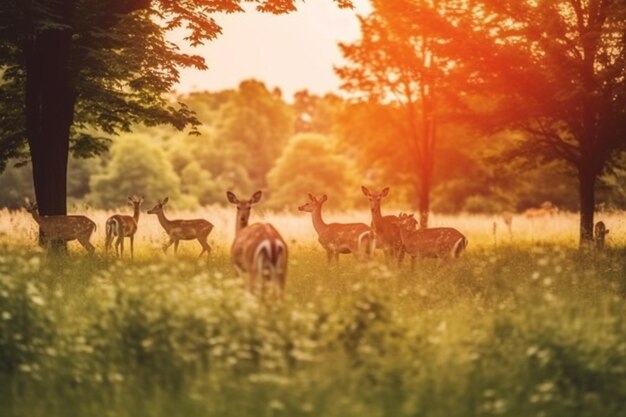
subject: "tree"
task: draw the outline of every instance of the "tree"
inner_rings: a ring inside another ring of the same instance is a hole
[[[192,205],[198,201],[191,201],[189,196],[181,200],[180,181],[166,157],[165,153],[157,146],[138,136],[131,136],[122,141],[118,141],[111,147],[111,159],[103,173],[92,175],[90,183],[92,191],[90,198],[97,207],[111,209],[125,204],[127,196],[136,195],[143,195],[148,202],[158,200],[168,196],[178,207]]]
[[[481,0],[465,4],[463,18],[455,20],[443,19],[454,34],[455,53],[466,66],[468,85],[498,99],[482,116],[491,126],[512,127],[525,132],[527,139],[517,150],[516,155],[532,156],[548,160],[561,160],[569,164],[577,172],[580,215],[580,242],[583,247],[592,241],[593,233],[596,185],[601,174],[611,165],[626,142],[626,3],[621,0],[544,0],[540,1],[500,0]]]
[[[232,159],[247,170],[249,177],[257,187],[264,187],[266,183],[266,175],[279,157],[289,138],[293,133],[293,114],[291,109],[283,100],[279,90],[269,91],[263,83],[255,80],[247,80],[240,83],[238,88],[227,102],[220,109],[218,119],[219,121],[215,127],[215,134],[217,146],[226,146],[230,144],[236,152]]]
[[[0,87],[0,110],[4,117],[0,120],[0,168],[13,158],[32,160],[35,192],[41,215],[67,214],[66,185],[68,152],[86,156],[101,153],[108,145],[101,137],[87,133],[86,127],[93,127],[109,135],[129,130],[134,123],[152,125],[166,123],[181,129],[188,125],[197,125],[198,121],[185,105],[172,103],[165,95],[178,80],[178,67],[206,68],[202,58],[181,53],[176,46],[164,40],[166,31],[185,24],[189,31],[188,41],[193,45],[216,38],[221,29],[210,15],[216,12],[241,12],[244,1],[254,2],[260,12],[287,13],[295,10],[295,0],[31,0],[3,0],[0,4],[0,65],[4,70]],[[350,0],[335,0],[340,7],[350,7]]]
[[[294,102],[292,106],[296,116],[295,125],[295,133],[303,133],[307,132],[318,133],[327,135],[331,134],[336,123],[336,119],[345,105],[344,100],[336,95],[330,93],[320,97],[314,94],[310,94],[307,90],[302,90],[294,93]]]
[[[352,161],[337,151],[334,141],[328,137],[323,135],[310,133],[302,133],[292,137],[274,167],[268,175],[268,186],[272,190],[268,203],[276,208],[293,207],[299,202],[304,202],[307,194],[311,193],[316,195],[325,194],[329,196],[328,207],[341,208],[353,207],[355,198],[359,198],[356,172]]]
[[[387,143],[388,148],[405,148],[412,159],[411,163],[412,179],[417,191],[420,216],[420,227],[427,227],[434,168],[434,157],[446,84],[446,78],[451,70],[448,57],[439,55],[440,39],[436,33],[430,32],[426,23],[432,14],[445,13],[453,2],[447,1],[423,0],[419,1],[405,0],[390,1],[373,0],[373,11],[369,16],[360,18],[362,39],[352,44],[339,44],[343,54],[351,64],[337,69],[337,73],[344,81],[342,88],[352,92],[363,94],[365,99],[371,102],[391,104],[398,115],[390,119],[399,123],[400,139],[404,144]]]

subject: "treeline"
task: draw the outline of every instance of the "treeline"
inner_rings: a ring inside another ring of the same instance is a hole
[[[123,205],[128,195],[141,193],[150,201],[168,195],[176,208],[193,208],[215,204],[225,204],[225,190],[236,190],[245,194],[260,188],[267,191],[266,207],[294,209],[308,192],[329,195],[329,206],[338,210],[366,205],[357,188],[361,183],[374,187],[391,186],[393,204],[414,208],[417,202],[415,171],[400,132],[391,128],[395,115],[392,106],[348,102],[334,95],[317,96],[302,90],[287,100],[278,89],[269,89],[261,81],[249,80],[241,83],[236,90],[194,93],[184,98],[184,102],[195,112],[202,123],[196,136],[167,127],[136,126],[132,133],[113,138],[109,150],[102,159],[70,159],[68,182],[68,198],[73,202],[106,209]],[[450,121],[442,125],[436,152],[431,209],[439,213],[519,211],[548,200],[566,210],[577,211],[578,200],[575,173],[563,163],[542,161],[525,156],[511,156],[523,133],[515,131],[486,135],[460,122]],[[25,196],[34,196],[30,165],[10,166],[0,175],[0,206],[19,208]],[[600,177],[598,203],[605,209],[626,209],[626,168],[617,168]]]

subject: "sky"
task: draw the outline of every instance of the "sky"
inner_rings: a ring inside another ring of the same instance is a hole
[[[183,52],[204,56],[209,69],[204,71],[186,69],[181,71],[181,79],[175,90],[181,93],[206,90],[211,91],[234,88],[243,80],[253,78],[266,83],[269,88],[279,87],[288,101],[295,92],[307,88],[310,92],[321,94],[328,92],[340,93],[340,81],[334,73],[333,67],[344,62],[337,46],[337,42],[350,42],[358,39],[360,33],[357,14],[366,15],[370,9],[368,0],[353,0],[354,9],[339,9],[332,0],[309,0],[305,3],[298,2],[298,11],[287,15],[275,15],[259,13],[251,9],[245,13],[215,15],[215,19],[224,31],[216,40],[195,48],[190,47],[183,39],[184,31],[177,31],[171,34],[170,39],[180,46]]]

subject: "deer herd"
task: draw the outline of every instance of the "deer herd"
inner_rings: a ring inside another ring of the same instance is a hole
[[[298,207],[299,211],[311,213],[313,226],[318,236],[318,241],[327,254],[328,263],[338,262],[339,254],[352,254],[358,262],[372,260],[376,248],[382,249],[386,261],[400,266],[407,255],[411,258],[411,270],[414,270],[416,258],[459,258],[468,245],[468,239],[459,231],[451,227],[420,228],[413,214],[383,215],[381,209],[381,201],[389,195],[389,186],[376,193],[363,186],[360,190],[368,200],[371,211],[371,223],[325,223],[322,214],[322,206],[329,199],[325,194],[319,197],[309,194],[306,203]],[[231,247],[231,262],[238,275],[245,278],[246,288],[253,294],[264,295],[266,291],[281,299],[284,290],[288,263],[288,247],[278,230],[270,223],[249,223],[251,208],[261,200],[262,192],[258,191],[249,199],[241,199],[229,190],[226,194],[228,202],[236,206],[236,227],[234,240]],[[36,204],[27,199],[24,206],[39,226],[41,242],[77,240],[90,254],[96,250],[90,242],[90,237],[96,229],[96,224],[84,215],[63,215],[39,216]],[[199,255],[210,254],[211,248],[207,240],[214,227],[212,223],[204,219],[170,220],[165,216],[164,208],[168,202],[167,196],[146,213],[155,215],[170,240],[162,248],[165,254],[172,243],[176,255],[180,240],[197,240],[203,249]],[[124,239],[129,238],[131,259],[134,255],[134,238],[137,231],[143,197],[130,196],[127,203],[133,208],[133,215],[114,214],[106,220],[105,254],[109,251],[114,242],[116,256],[124,257]],[[559,208],[546,201],[538,208],[526,210],[524,214],[528,219],[557,214]],[[598,222],[595,228],[596,244],[599,249],[604,247],[605,237],[609,232],[603,222]],[[513,218],[512,213],[504,212],[502,217],[510,232]]]

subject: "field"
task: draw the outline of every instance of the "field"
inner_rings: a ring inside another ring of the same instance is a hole
[[[210,239],[213,249],[210,259],[197,259],[200,245],[183,241],[178,258],[159,250],[165,238],[154,216],[141,215],[134,262],[103,255],[105,211],[86,211],[97,222],[96,255],[89,258],[79,246],[71,243],[69,257],[53,258],[36,247],[34,222],[25,212],[0,212],[0,417],[9,416],[156,416],[444,416],[626,416],[626,214],[600,214],[610,230],[605,253],[577,251],[577,218],[573,213],[532,220],[515,217],[511,237],[500,218],[487,216],[433,216],[432,225],[452,225],[468,235],[469,248],[462,258],[452,261],[422,260],[414,271],[384,266],[379,253],[376,263],[358,264],[349,256],[342,257],[338,266],[328,266],[307,214],[252,212],[252,218],[272,221],[283,233],[291,249],[286,298],[283,304],[263,303],[244,292],[229,263],[228,250],[234,231],[234,210],[210,208],[201,213],[167,213],[171,217],[206,217],[216,225]],[[327,215],[332,221],[369,220],[369,212]]]

